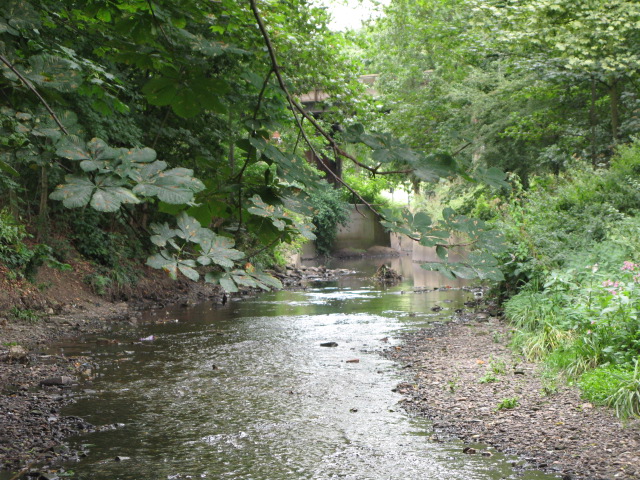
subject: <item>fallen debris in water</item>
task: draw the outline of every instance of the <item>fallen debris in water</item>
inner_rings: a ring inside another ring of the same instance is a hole
[[[403,277],[391,267],[383,263],[377,270],[373,277],[375,281],[386,284],[393,283],[397,283],[402,280]]]

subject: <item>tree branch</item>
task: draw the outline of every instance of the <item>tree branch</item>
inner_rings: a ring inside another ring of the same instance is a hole
[[[256,107],[254,111],[253,120],[256,120],[264,97],[269,80],[271,76],[274,72],[272,67],[272,69],[270,69],[263,83],[262,88],[259,94],[258,101],[256,105]]]
[[[6,65],[21,81],[24,85],[36,95],[39,100],[44,106],[53,118],[56,123],[64,134],[69,135],[69,133],[54,112],[47,102],[41,95],[29,80],[21,74],[7,58],[0,54],[0,61]]]
[[[275,73],[279,85],[285,94],[291,109],[298,128],[304,139],[317,160],[335,180],[342,184],[347,189],[378,216],[382,216],[377,210],[341,178],[337,175],[329,168],[313,146],[302,126],[302,123],[297,113],[298,112],[311,123],[322,136],[329,140],[330,144],[339,149],[335,140],[327,133],[322,128],[304,109],[297,101],[295,101],[289,92],[282,76],[273,45],[262,18],[256,4],[256,0],[249,0],[253,13],[265,42],[271,60],[273,72]],[[349,159],[358,163],[351,155],[344,155]],[[369,169],[371,168],[363,165],[363,168]]]

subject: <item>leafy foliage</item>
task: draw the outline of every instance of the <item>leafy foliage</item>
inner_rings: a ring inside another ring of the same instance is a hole
[[[67,183],[59,185],[49,198],[60,201],[68,208],[80,208],[90,204],[94,209],[104,212],[117,212],[123,204],[136,204],[141,202],[138,196],[145,197],[157,196],[161,201],[171,204],[187,204],[192,202],[196,193],[205,189],[204,184],[193,176],[193,171],[185,168],[176,168],[167,170],[167,163],[156,159],[156,152],[150,148],[116,149],[109,147],[103,140],[95,138],[84,145],[65,139],[55,152],[60,156],[70,160],[78,161],[81,169],[91,176],[76,176],[70,175],[65,178]]]
[[[618,416],[624,418],[640,415],[640,373],[638,367],[638,360],[636,360],[635,365],[627,368],[611,365],[600,367],[584,373],[579,380],[579,384],[583,392],[584,397],[596,404],[609,406],[615,409]]]
[[[328,250],[335,228],[343,219],[339,200],[331,199],[319,173],[300,152],[299,140],[338,166],[341,156],[376,175],[409,175],[412,181],[436,182],[456,175],[497,186],[504,185],[502,174],[490,166],[472,166],[457,160],[449,148],[437,149],[398,139],[380,129],[365,130],[358,120],[369,115],[367,102],[349,102],[361,96],[364,88],[357,80],[356,64],[343,51],[344,38],[326,30],[327,13],[306,0],[274,4],[225,1],[209,3],[160,1],[152,4],[129,1],[113,4],[78,5],[68,0],[12,0],[0,6],[0,86],[7,104],[2,106],[0,177],[3,188],[19,185],[8,198],[15,206],[20,200],[15,192],[35,191],[38,198],[23,207],[37,211],[43,236],[58,207],[49,205],[48,199],[60,201],[65,208],[87,209],[128,218],[141,233],[150,222],[161,220],[152,241],[160,249],[147,263],[176,277],[179,273],[193,279],[201,278],[197,268],[206,267],[224,275],[210,279],[229,285],[270,285],[240,261],[301,237],[315,238],[308,220],[313,217],[321,249]],[[322,120],[306,117],[313,126],[301,125],[289,114],[296,95],[316,90],[330,94]],[[339,123],[348,126],[341,139],[367,149],[365,164],[349,157],[329,138],[313,138],[313,133],[329,125],[337,132]],[[491,257],[477,251],[470,254],[470,264],[479,266],[456,272],[459,277],[494,268]],[[484,236],[479,227],[459,218],[442,222],[439,228],[457,228],[466,235]],[[283,69],[264,53],[264,44],[287,69],[282,81]],[[178,228],[163,224],[165,214],[177,215]],[[304,206],[307,196],[319,202],[312,214]],[[272,31],[271,42],[260,36]],[[482,278],[498,278],[494,271]],[[258,22],[260,29],[245,28]]]
[[[22,276],[28,279],[32,279],[37,272],[38,267],[46,263],[51,266],[62,269],[67,269],[68,265],[62,264],[54,258],[52,249],[48,245],[42,244],[27,245],[25,242],[30,236],[26,231],[24,225],[17,221],[7,209],[0,209],[0,262],[7,266],[17,276]]]
[[[250,200],[254,205],[248,208],[248,212],[257,216],[269,218],[272,223],[280,232],[286,229],[295,231],[308,240],[315,240],[316,236],[313,232],[313,226],[299,221],[289,212],[282,206],[274,206],[266,204],[258,195],[254,195]]]
[[[382,221],[383,225],[418,241],[420,245],[436,248],[436,252],[441,261],[422,264],[423,269],[436,270],[452,278],[476,278],[500,281],[504,278],[498,266],[498,262],[492,254],[502,250],[502,240],[501,235],[487,226],[483,221],[456,214],[451,208],[447,208],[443,211],[442,220],[433,225],[430,216],[424,212],[418,212],[414,215],[407,209],[398,214],[392,211],[386,211],[385,216],[388,220]],[[463,248],[455,250],[463,255],[464,259],[458,262],[449,262],[449,251],[457,246]],[[455,237],[456,241],[448,242],[451,236]]]
[[[167,223],[161,224],[153,224],[151,228],[155,234],[151,237],[151,241],[156,245],[161,248],[160,252],[148,258],[147,265],[167,272],[171,278],[177,278],[179,272],[191,280],[196,281],[201,277],[197,269],[198,265],[208,267],[220,267],[209,272],[205,276],[205,281],[221,285],[227,292],[237,292],[239,287],[257,287],[267,290],[273,287],[278,289],[282,286],[278,280],[266,274],[255,272],[250,263],[245,266],[245,270],[233,269],[236,261],[240,260],[244,257],[244,253],[234,248],[234,241],[230,238],[217,235],[212,231],[202,227],[195,218],[188,216],[184,211],[177,216],[177,228],[173,229]]]
[[[312,194],[311,202],[314,206],[312,221],[315,227],[316,243],[316,248],[321,255],[326,255],[330,254],[339,226],[346,224],[349,217],[349,211],[347,205],[339,191],[327,184]]]

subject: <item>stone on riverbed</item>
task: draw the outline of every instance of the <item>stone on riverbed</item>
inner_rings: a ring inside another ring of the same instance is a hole
[[[44,379],[40,383],[41,386],[66,386],[74,384],[74,379],[70,377],[66,376],[61,376],[59,377],[52,377]]]

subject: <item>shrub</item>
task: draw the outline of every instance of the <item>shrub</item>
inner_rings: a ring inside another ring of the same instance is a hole
[[[348,204],[342,198],[341,192],[328,184],[324,183],[322,188],[315,191],[311,196],[311,202],[314,208],[314,213],[312,221],[316,228],[314,232],[316,236],[316,248],[321,255],[328,255],[330,252],[337,233],[338,227],[347,223],[349,216]]]
[[[77,251],[87,259],[95,262],[99,265],[109,267],[116,267],[125,259],[135,259],[144,257],[144,250],[140,240],[135,235],[123,233],[127,231],[125,225],[115,216],[110,217],[91,209],[79,213],[68,214],[64,217],[70,228],[69,237]]]
[[[30,237],[23,225],[19,223],[7,209],[2,209],[0,212],[0,262],[7,266],[15,275],[25,277],[31,281],[36,273],[38,268],[46,262],[52,266],[63,269],[69,268],[68,266],[60,263],[54,259],[52,249],[48,245],[40,244],[36,244],[31,247],[24,242]]]
[[[635,365],[630,375],[622,377],[618,376],[618,389],[606,399],[607,405],[615,409],[617,416],[624,419],[633,416],[640,416],[640,357],[635,361]]]
[[[614,365],[603,366],[587,371],[580,376],[578,380],[578,384],[582,390],[583,397],[593,403],[599,405],[607,405],[607,400],[618,390],[623,379],[627,379],[632,376],[632,372],[627,368]]]
[[[131,290],[137,283],[139,279],[139,270],[134,268],[127,262],[112,268],[98,267],[95,272],[85,276],[84,282],[89,285],[94,293],[101,296],[108,296],[113,299],[126,299],[131,295]]]
[[[584,398],[598,405],[607,405],[616,410],[616,414],[621,418],[640,415],[640,356],[632,367],[610,365],[604,366],[586,372],[580,377],[579,382]]]

